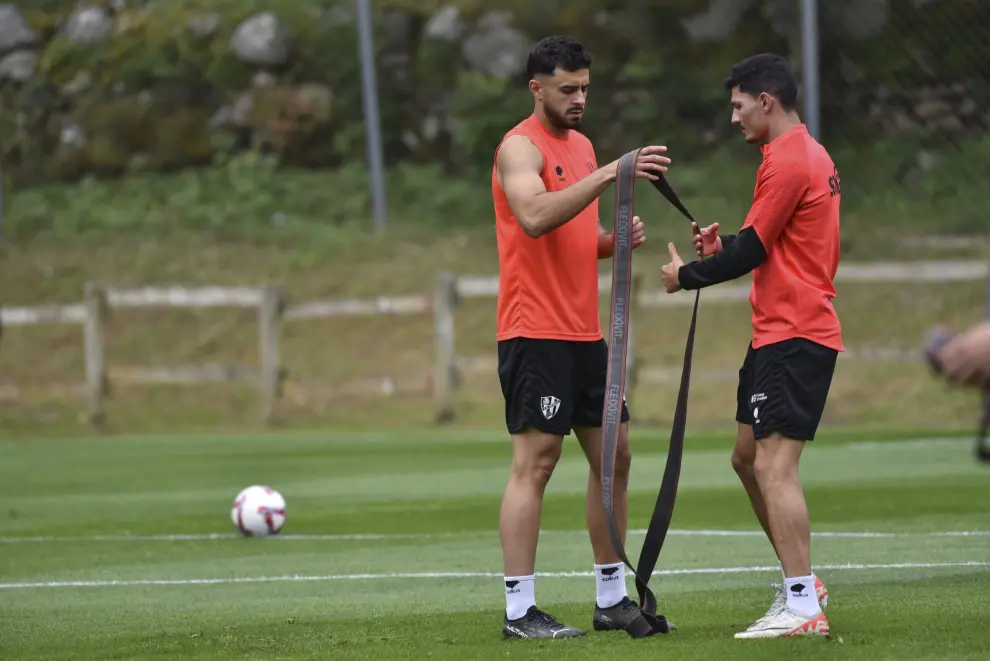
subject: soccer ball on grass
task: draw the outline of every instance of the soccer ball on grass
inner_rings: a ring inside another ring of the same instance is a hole
[[[253,537],[262,537],[278,535],[286,521],[286,507],[284,499],[280,493],[266,486],[254,485],[244,489],[235,497],[231,515],[232,522],[244,536]]]

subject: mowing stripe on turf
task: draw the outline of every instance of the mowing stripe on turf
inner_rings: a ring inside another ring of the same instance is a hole
[[[0,583],[0,590],[59,588],[87,588],[142,586],[171,586],[290,582],[312,582],[358,580],[419,579],[439,579],[504,578],[503,572],[419,572],[415,573],[388,573],[338,574],[311,576],[301,575],[183,579],[162,579],[40,582]],[[990,568],[990,562],[969,561],[963,562],[903,563],[881,564],[836,564],[816,565],[816,569],[833,570],[931,569],[936,568]],[[770,572],[780,572],[779,566],[749,566],[660,570],[654,571],[653,575],[734,574]],[[566,578],[595,576],[593,572],[583,571],[536,573],[541,578]]]
[[[243,538],[239,533],[204,533],[198,534],[60,536],[10,537],[0,537],[0,544],[29,543],[186,541],[205,541]],[[338,541],[432,539],[496,535],[498,531],[470,531],[445,533],[364,533],[342,534],[284,534],[269,538],[290,541]],[[990,536],[990,531],[984,530],[967,531],[874,532],[862,531],[813,532],[812,537],[831,538],[890,538],[913,537],[975,537]],[[761,530],[682,529],[669,531],[667,535],[711,537],[762,537],[766,534]],[[543,530],[540,535],[587,535],[587,530]],[[627,531],[632,535],[645,535],[645,528]]]

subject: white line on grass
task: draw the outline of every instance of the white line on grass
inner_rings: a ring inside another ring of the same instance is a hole
[[[197,534],[121,535],[65,536],[0,537],[0,544],[31,543],[108,542],[197,541],[223,540],[241,538],[239,533],[204,533]],[[459,533],[365,533],[341,534],[282,534],[268,539],[294,541],[361,541],[419,539],[438,539],[495,535],[497,531],[470,531]],[[984,530],[968,531],[926,531],[910,532],[830,531],[813,532],[812,537],[833,538],[888,538],[911,537],[975,537],[990,536],[990,531]],[[762,537],[766,534],[761,530],[672,529],[667,534],[674,536],[723,537]],[[587,535],[587,530],[544,530],[540,535]],[[633,535],[646,535],[645,528],[627,531]]]
[[[301,575],[183,579],[159,579],[37,582],[13,583],[0,583],[0,590],[56,588],[86,588],[142,586],[170,586],[289,582],[315,582],[357,580],[422,579],[440,579],[503,578],[502,572],[420,572],[416,573],[365,573],[361,574]],[[834,570],[932,569],[937,568],[990,568],[990,562],[970,561],[963,562],[905,563],[883,564],[848,564],[818,565],[815,569]],[[734,574],[768,572],[779,572],[779,566],[748,566],[662,570],[653,571],[653,575]],[[539,577],[556,578],[591,577],[594,572],[582,571],[538,573]]]

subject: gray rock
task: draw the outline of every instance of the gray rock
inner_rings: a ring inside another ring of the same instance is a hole
[[[65,95],[70,97],[79,95],[88,89],[92,83],[92,75],[86,70],[79,70],[70,81],[61,87],[61,92]]]
[[[232,107],[226,105],[221,107],[213,114],[208,123],[211,129],[216,129],[223,128],[233,123],[233,111]]]
[[[477,26],[483,31],[489,31],[504,28],[511,28],[512,20],[512,15],[506,11],[493,10],[485,13],[477,20]]]
[[[7,79],[19,82],[26,82],[32,78],[36,69],[38,57],[37,53],[33,51],[22,50],[13,52],[0,59],[0,80]]]
[[[214,34],[219,27],[220,23],[220,15],[216,13],[207,13],[194,16],[188,19],[187,24],[187,28],[196,36],[200,38],[208,37]]]
[[[287,29],[274,13],[266,12],[249,17],[238,26],[231,38],[231,44],[239,59],[247,63],[263,66],[280,66],[289,59],[290,37]]]
[[[856,0],[855,2],[835,3],[822,3],[822,9],[826,13],[824,18],[831,24],[836,26],[843,36],[855,40],[861,40],[873,36],[882,30],[888,22],[890,11],[889,0]]]
[[[84,130],[77,124],[69,120],[65,120],[60,131],[60,140],[61,144],[80,149],[84,148],[86,144],[86,138]]]
[[[462,53],[470,66],[489,75],[499,77],[509,77],[520,73],[525,70],[529,52],[534,42],[525,34],[509,25],[509,16],[505,12],[488,12],[478,20],[479,30],[468,37],[462,45]]]
[[[429,141],[435,140],[439,136],[441,125],[441,120],[436,114],[432,114],[423,119],[421,130],[423,138]]]
[[[254,101],[253,97],[250,93],[246,92],[237,96],[230,110],[230,115],[229,119],[232,124],[239,127],[245,127],[250,125],[252,116],[254,111]]]
[[[428,21],[424,28],[424,37],[428,39],[451,42],[459,40],[466,30],[466,22],[462,19],[459,9],[453,6],[445,6],[434,13]]]
[[[690,40],[694,42],[705,41],[720,41],[729,37],[734,31],[751,4],[751,0],[710,0],[708,10],[682,20],[682,25],[687,33]]]
[[[272,73],[262,70],[257,72],[256,72],[252,78],[252,87],[256,88],[271,87],[278,83],[276,78]]]
[[[420,143],[419,137],[412,131],[407,129],[401,133],[401,140],[406,147],[411,150],[415,150],[419,147]]]
[[[27,24],[17,7],[11,4],[0,4],[0,54],[8,53],[12,51],[29,47],[37,43],[37,36]]]
[[[926,173],[932,171],[936,167],[938,160],[936,155],[926,150],[922,150],[917,155],[917,164],[921,171]]]
[[[333,94],[329,87],[320,83],[306,83],[295,89],[295,99],[298,107],[304,111],[307,115],[321,122],[329,121],[332,112],[333,100]]]
[[[65,27],[65,35],[70,41],[80,44],[92,44],[100,41],[109,35],[113,27],[113,20],[103,7],[97,6],[84,6],[74,11],[70,16]]]

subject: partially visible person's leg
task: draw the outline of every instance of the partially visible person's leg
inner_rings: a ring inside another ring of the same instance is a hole
[[[739,380],[737,390],[737,401],[736,420],[738,424],[737,436],[731,458],[732,465],[749,497],[754,513],[772,545],[773,540],[767,519],[766,507],[755,476],[754,468],[757,448],[752,426],[754,408],[758,408],[755,401],[751,383],[755,353],[750,345],[739,373]]]
[[[753,411],[758,408],[755,401],[755,392],[752,387],[753,372],[755,368],[756,351],[749,344],[743,363],[740,368],[737,390],[737,406],[736,410],[737,436],[731,457],[731,463],[747,494],[754,512],[771,545],[774,544],[767,517],[766,506],[755,475],[755,466],[757,446],[753,431]],[[783,566],[780,564],[781,582],[772,584],[775,594],[774,600],[765,613],[757,622],[778,612],[786,606],[786,595],[783,583]]]
[[[748,495],[752,508],[776,555],[776,548],[769,526],[766,505],[755,475],[755,466],[757,446],[753,431],[753,412],[759,408],[756,398],[757,393],[750,387],[755,358],[755,353],[750,346],[739,372],[739,381],[737,389],[737,403],[736,420],[738,424],[736,440],[731,458],[731,463]],[[775,584],[776,598],[767,613],[775,612],[785,605],[786,599],[783,583]],[[825,585],[816,577],[816,594],[823,608],[828,605],[828,594]],[[783,580],[784,575],[783,568],[777,556]]]
[[[562,436],[529,428],[512,435],[512,467],[501,505],[499,525],[506,585],[506,616],[511,620],[524,616],[529,607],[536,605],[533,583],[544,492],[561,452]]]
[[[820,606],[814,597],[810,550],[810,520],[798,472],[800,458],[805,442],[774,432],[767,436],[759,439],[755,469],[756,478],[766,503],[768,520],[788,586],[788,604],[809,615],[816,613]],[[794,577],[802,579],[807,590],[790,590]]]
[[[576,427],[575,432],[589,464],[589,472],[586,496],[586,518],[595,566],[597,599],[598,605],[606,608],[614,605],[627,595],[625,580],[625,567],[614,550],[604,509],[601,482],[602,429],[598,427]],[[628,515],[628,482],[631,458],[628,436],[628,424],[620,424],[614,469],[614,480],[612,492],[613,513],[620,538],[625,544]]]
[[[504,635],[515,637],[560,638],[584,635],[583,630],[563,625],[535,605],[535,565],[544,493],[561,452],[563,437],[569,434],[574,403],[571,365],[560,341],[517,339],[499,342],[499,375],[505,400],[506,425],[512,439],[512,466],[501,505],[499,528],[503,553],[506,608],[503,629]]]
[[[596,591],[593,625],[595,630],[623,630],[643,615],[636,604],[628,597],[625,566],[614,549],[603,504],[602,483],[602,427],[608,366],[608,346],[603,340],[582,348],[579,363],[584,366],[583,396],[579,398],[574,414],[575,432],[589,465],[589,472],[586,496],[586,517],[593,556]],[[612,510],[619,538],[625,545],[628,517],[628,485],[631,460],[629,437],[629,411],[623,400],[619,421],[612,487]]]
[[[737,437],[732,455],[732,464],[748,496],[755,514],[769,541],[777,554],[772,535],[769,526],[766,506],[755,475],[755,464],[757,453],[757,443],[754,437],[751,425],[738,424]]]
[[[836,352],[805,340],[790,340],[762,348],[757,358],[753,381],[753,430],[757,445],[754,472],[764,502],[770,531],[785,576],[786,607],[766,615],[736,637],[745,638],[802,635],[826,635],[829,630],[828,622],[822,612],[811,562],[810,520],[799,476],[799,462],[805,443],[813,440],[822,416],[835,364]]]

